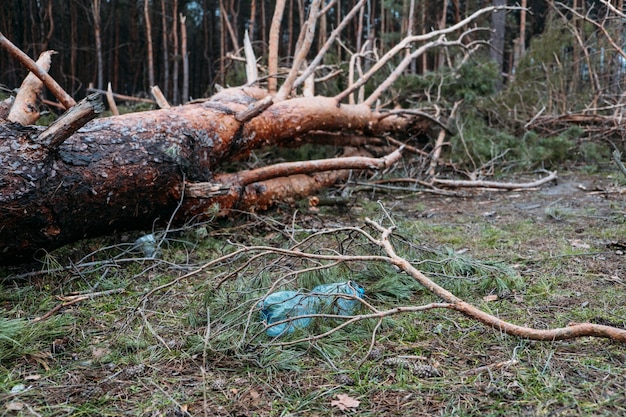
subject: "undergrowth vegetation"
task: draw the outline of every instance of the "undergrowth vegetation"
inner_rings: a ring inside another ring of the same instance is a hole
[[[309,325],[279,337],[269,337],[260,312],[262,300],[274,291],[291,290],[307,294],[318,284],[352,281],[366,289],[355,315],[363,315],[403,307],[417,307],[440,301],[410,277],[384,262],[349,257],[382,255],[381,249],[352,226],[366,216],[397,227],[392,241],[401,255],[438,283],[486,311],[512,321],[541,328],[567,325],[569,321],[589,321],[624,327],[624,295],[617,291],[623,271],[619,256],[602,249],[603,239],[615,239],[626,233],[622,202],[603,206],[592,212],[573,206],[568,198],[514,215],[515,205],[496,205],[496,214],[482,212],[481,203],[494,198],[485,195],[481,201],[467,200],[461,213],[459,201],[437,196],[422,197],[419,205],[400,199],[381,209],[380,204],[360,197],[342,217],[325,208],[316,213],[285,208],[269,217],[254,215],[243,221],[192,225],[156,235],[162,246],[156,259],[145,258],[141,245],[89,241],[48,255],[39,272],[4,271],[2,299],[0,390],[4,402],[26,414],[27,406],[41,415],[118,415],[122,408],[132,415],[288,415],[339,415],[332,403],[342,393],[360,402],[352,411],[361,415],[460,415],[545,414],[561,409],[580,414],[618,414],[626,409],[622,393],[625,355],[621,346],[601,339],[553,343],[537,343],[504,336],[450,310],[408,311],[360,320],[338,329],[348,319],[325,309],[315,312],[334,316],[314,318]],[[78,294],[94,295],[62,308],[43,320],[37,320]],[[344,261],[306,257],[302,254],[344,256]],[[106,239],[134,241],[135,236],[112,237]],[[586,223],[585,232],[576,231],[582,218]]]

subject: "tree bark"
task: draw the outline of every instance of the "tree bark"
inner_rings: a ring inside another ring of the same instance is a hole
[[[97,81],[96,84],[98,89],[104,89],[104,67],[102,49],[101,29],[101,25],[100,0],[92,0],[92,11],[94,24],[93,28],[95,41],[96,51]]]
[[[181,38],[181,44],[182,62],[183,72],[182,95],[182,103],[185,104],[189,99],[189,58],[187,50],[187,40],[186,21],[186,17],[181,12],[180,16]]]
[[[366,106],[339,105],[334,98],[298,98],[275,103],[252,119],[238,118],[257,102],[267,98],[267,91],[256,88],[225,89],[208,101],[171,108],[93,120],[65,140],[56,134],[53,140],[42,140],[54,134],[38,126],[25,127],[6,122],[0,124],[0,264],[30,261],[39,249],[50,250],[72,241],[122,230],[134,230],[162,225],[176,212],[175,222],[181,223],[193,216],[200,216],[216,203],[225,215],[230,209],[264,208],[277,200],[330,184],[340,177],[325,172],[316,177],[297,171],[298,175],[284,178],[268,178],[267,170],[258,172],[258,181],[249,180],[255,175],[216,174],[221,163],[240,157],[261,146],[287,143],[311,132],[358,132],[372,136],[390,132],[407,135],[429,128],[422,118],[383,117]],[[343,169],[364,167],[347,162]],[[202,194],[202,186],[213,191]],[[284,175],[285,170],[277,170],[275,175]]]
[[[148,73],[149,87],[155,86],[154,56],[153,49],[152,35],[151,20],[149,6],[149,0],[144,0],[144,13],[146,34],[147,52]],[[100,86],[97,88],[101,89],[104,87]]]
[[[497,64],[500,75],[504,69],[504,52],[505,40],[506,18],[505,10],[495,10],[491,16],[491,20],[492,32],[490,42],[490,56]],[[506,5],[506,0],[493,0],[493,6],[500,7]],[[497,79],[496,84],[499,91],[502,87],[503,81],[501,76]]]

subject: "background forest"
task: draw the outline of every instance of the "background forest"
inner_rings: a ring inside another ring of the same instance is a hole
[[[485,40],[485,45],[472,54],[455,54],[454,50],[431,48],[415,60],[384,97],[381,106],[419,108],[434,113],[449,114],[455,102],[463,103],[456,116],[463,116],[463,125],[452,126],[466,133],[462,150],[452,141],[452,154],[470,155],[475,167],[509,151],[509,158],[530,160],[530,165],[556,163],[567,156],[573,139],[600,134],[619,143],[623,136],[617,120],[621,117],[626,56],[622,48],[625,35],[621,1],[614,5],[604,1],[553,1],[531,0],[520,5],[526,9],[484,15],[474,23],[491,31],[477,31],[465,41]],[[169,103],[178,104],[213,94],[215,85],[236,86],[246,82],[242,49],[244,33],[248,32],[263,74],[267,74],[268,40],[275,2],[255,0],[145,0],[5,0],[0,20],[0,31],[33,58],[49,48],[58,52],[49,73],[76,99],[85,96],[90,88],[104,89],[109,82],[115,93],[149,98],[150,85],[159,85]],[[356,19],[352,19],[337,42],[326,54],[317,75],[316,94],[333,95],[347,86],[350,60],[361,60],[358,68],[364,70],[408,34],[420,34],[455,24],[491,2],[452,0],[369,0]],[[303,0],[287,0],[280,33],[279,70],[289,68],[309,3]],[[314,56],[340,21],[353,9],[358,0],[340,0],[328,3],[328,11],[320,19],[310,57]],[[7,93],[19,86],[27,71],[3,49],[0,53],[0,83]],[[607,157],[595,144],[577,149],[583,159]],[[366,87],[370,91],[394,69],[393,63],[370,80]],[[520,138],[538,151],[515,150]],[[472,138],[487,136],[494,139],[477,143]],[[505,0],[494,0],[492,5],[506,5]]]
[[[159,84],[169,100],[176,103],[211,94],[214,83],[233,84],[238,83],[237,57],[243,44],[244,31],[248,31],[261,65],[266,64],[268,37],[274,6],[272,1],[202,0],[103,0],[3,0],[3,12],[0,16],[0,31],[35,59],[43,50],[52,49],[59,53],[51,70],[52,75],[73,96],[83,96],[89,84],[102,90],[110,81],[114,92],[132,95],[148,92],[150,84]],[[532,0],[523,5],[529,12],[514,11],[504,15],[484,16],[478,24],[498,29],[492,36],[492,56],[497,60],[505,80],[510,80],[525,54],[527,44],[531,46],[530,59],[523,63],[523,71],[552,72],[556,67],[569,87],[562,92],[586,89],[609,90],[619,95],[625,58],[615,48],[621,47],[623,34],[623,18],[609,12],[604,2],[576,0],[564,3],[539,0]],[[408,33],[419,34],[456,23],[490,2],[482,1],[439,0],[369,0],[360,15],[343,32],[341,43],[326,54],[325,64],[339,66],[365,47],[382,55]],[[301,0],[287,0],[281,31],[280,55],[282,65],[289,67],[300,29],[305,19],[308,2]],[[321,45],[337,24],[356,4],[357,0],[339,0],[330,4],[330,10],[322,17],[317,34],[317,44]],[[0,79],[5,87],[16,88],[25,76],[25,70],[4,51],[0,51]],[[411,67],[409,73],[422,75],[442,69],[453,63],[437,50],[421,56]],[[183,79],[183,63],[188,60],[188,77]],[[494,0],[493,5],[507,4],[502,0]]]

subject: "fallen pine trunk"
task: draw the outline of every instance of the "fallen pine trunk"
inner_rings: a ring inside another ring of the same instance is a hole
[[[312,132],[356,132],[373,136],[393,132],[407,133],[427,129],[428,122],[420,118],[385,117],[372,111],[366,106],[338,105],[334,99],[321,97],[292,99],[272,104],[265,91],[257,88],[228,89],[203,102],[173,108],[92,120],[77,131],[84,122],[79,116],[63,118],[48,129],[32,126],[26,127],[6,121],[0,123],[0,265],[29,261],[39,249],[51,250],[72,241],[123,230],[136,230],[165,224],[180,205],[175,221],[182,222],[218,204],[223,214],[234,208],[241,209],[264,208],[276,201],[309,194],[318,188],[330,185],[346,173],[346,169],[383,166],[395,160],[347,159],[345,164],[331,167],[332,175],[325,171],[330,167],[306,166],[295,176],[285,178],[285,173],[296,172],[293,167],[272,172],[251,171],[244,177],[234,174],[217,174],[220,164],[244,156],[252,150],[267,145],[280,145]]]

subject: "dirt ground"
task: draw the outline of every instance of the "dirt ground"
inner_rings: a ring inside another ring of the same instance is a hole
[[[208,354],[189,341],[206,335],[206,325],[186,317],[182,326],[168,328],[162,323],[202,297],[196,292],[200,282],[188,281],[165,294],[159,304],[142,311],[143,324],[134,329],[125,318],[136,313],[141,295],[160,284],[159,275],[168,275],[167,269],[133,269],[135,282],[126,294],[112,301],[90,300],[59,311],[63,331],[28,354],[13,358],[0,368],[0,402],[4,404],[0,415],[283,416],[516,415],[539,416],[602,415],[626,415],[626,351],[623,345],[609,340],[589,338],[559,342],[532,342],[501,334],[454,312],[436,311],[400,317],[381,329],[368,357],[369,342],[367,332],[360,338],[333,341],[340,353],[330,358],[320,354],[327,345],[311,343],[298,351],[298,359],[283,357],[297,351],[278,348],[269,359],[261,354],[248,361],[224,352]],[[500,262],[513,268],[524,281],[523,288],[495,294],[465,291],[468,301],[517,324],[547,329],[585,320],[626,329],[626,192],[610,174],[561,173],[557,182],[531,190],[456,190],[457,196],[430,193],[362,192],[354,195],[350,209],[322,208],[312,213],[302,209],[298,222],[313,229],[361,224],[364,216],[380,215],[378,199],[397,223],[402,234],[430,247],[443,247],[476,259]],[[68,272],[60,277],[39,276],[17,282],[3,281],[2,309],[13,315],[40,315],[56,304],[53,296],[66,291],[81,277]],[[35,307],[14,294],[30,291],[31,295],[49,292],[51,300]],[[285,207],[268,215],[284,225],[293,221],[293,210]],[[271,241],[276,227],[259,227],[257,222],[244,228]],[[423,303],[426,296],[421,294],[401,304]],[[276,366],[280,360],[293,361],[293,366]]]

